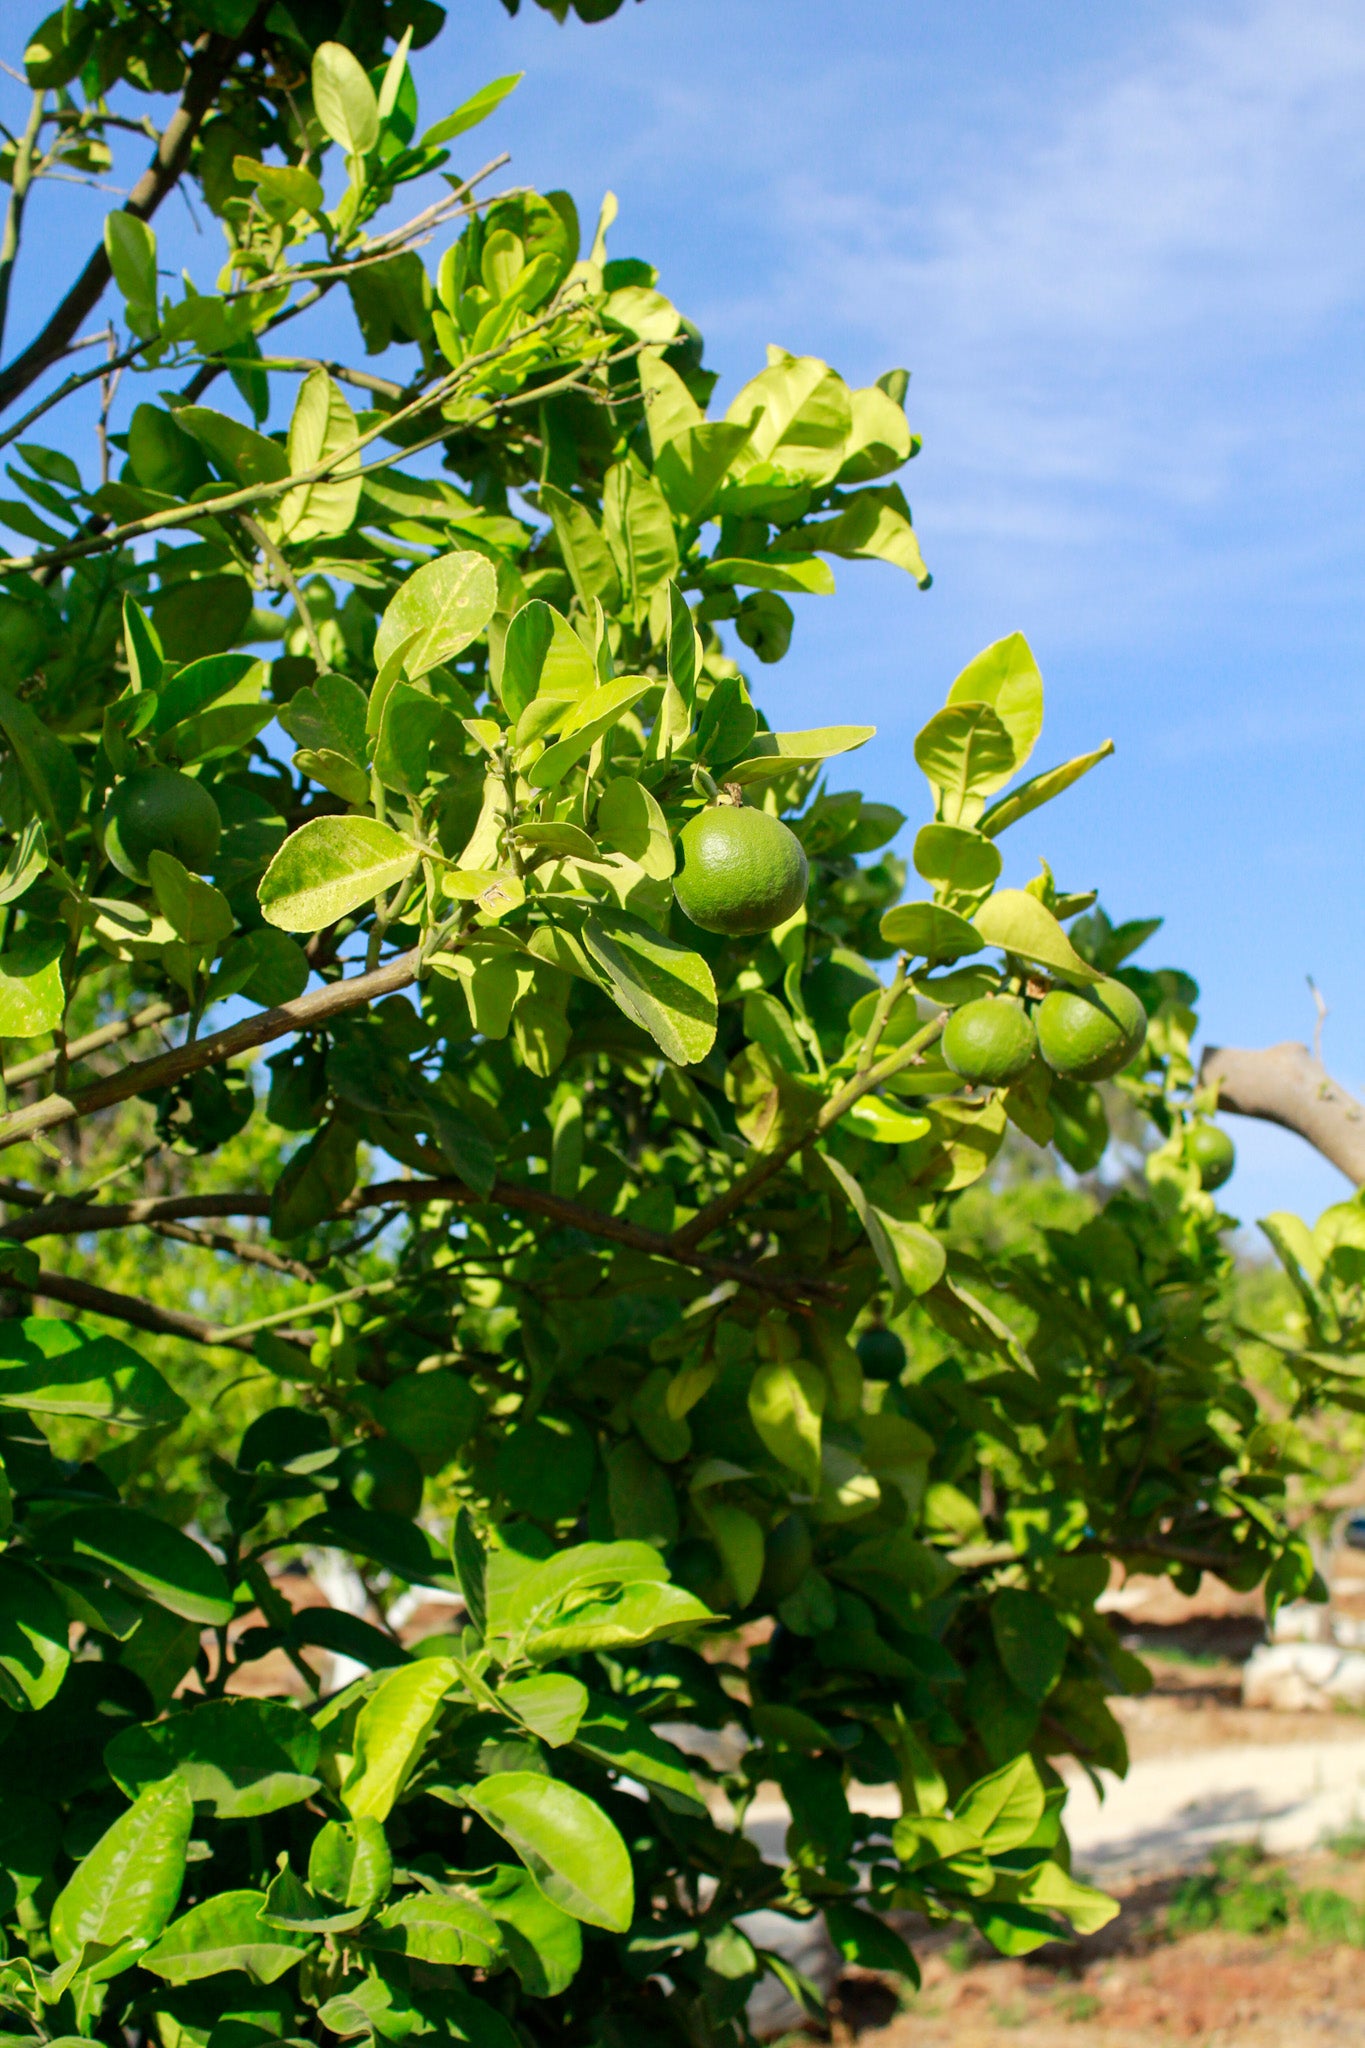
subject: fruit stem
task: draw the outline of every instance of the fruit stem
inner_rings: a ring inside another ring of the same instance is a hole
[[[870,1066],[892,1010],[903,992],[907,978],[909,954],[901,953],[893,979],[880,996],[859,1054],[855,1071],[861,1075]]]

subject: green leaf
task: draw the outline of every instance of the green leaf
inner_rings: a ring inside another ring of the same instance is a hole
[[[69,1665],[67,1612],[49,1582],[23,1563],[9,1557],[0,1560],[0,1699],[13,1710],[40,1709],[52,1701],[63,1681]]]
[[[180,1894],[194,1814],[189,1791],[178,1776],[148,1786],[81,1859],[72,1877],[51,1907],[50,1936],[59,1962],[77,1955],[87,1942],[108,1949],[134,1948],[154,1940],[165,1926]]]
[[[323,188],[317,178],[303,166],[287,165],[270,165],[246,155],[237,155],[232,159],[235,179],[252,185],[263,209],[272,220],[285,224],[301,212],[317,216],[321,215],[324,202]]]
[[[293,487],[280,501],[278,516],[282,535],[293,544],[344,534],[354,522],[361,492],[360,457],[356,446],[358,431],[355,417],[339,387],[323,368],[310,372],[300,388],[288,432],[287,452],[291,474],[307,473],[324,464],[333,465],[327,478]]]
[[[332,1216],[354,1188],[357,1174],[357,1132],[352,1124],[336,1114],[290,1159],[279,1176],[272,1191],[270,1221],[272,1235],[284,1240],[300,1236]]]
[[[386,1897],[393,1878],[392,1858],[382,1822],[369,1817],[349,1823],[327,1822],[313,1839],[308,1868],[309,1883],[316,1891],[363,1919]]]
[[[940,1281],[946,1268],[946,1252],[940,1240],[932,1232],[915,1222],[896,1218],[870,1203],[854,1176],[830,1152],[822,1152],[823,1162],[840,1186],[861,1221],[892,1292],[897,1308],[909,1297],[926,1293]]]
[[[164,669],[164,659],[159,636],[145,612],[129,594],[123,598],[123,624],[125,653],[132,687],[136,693],[155,692],[160,686]]]
[[[989,1609],[993,1637],[1007,1675],[1021,1694],[1030,1701],[1042,1702],[1056,1685],[1065,1663],[1069,1638],[1051,1603],[1040,1594],[1008,1587],[994,1596]]]
[[[715,1619],[710,1610],[683,1588],[670,1584],[637,1584],[605,1599],[586,1601],[532,1637],[527,1650],[532,1661],[549,1661],[561,1657],[634,1645],[679,1635],[704,1622]]]
[[[427,562],[406,579],[386,608],[376,638],[374,652],[375,665],[381,669],[402,641],[409,640],[401,669],[413,681],[458,655],[485,631],[497,607],[497,571],[485,555],[469,550],[449,553]]]
[[[588,1692],[580,1681],[566,1674],[546,1673],[504,1684],[499,1691],[499,1704],[552,1747],[560,1747],[574,1739],[588,1705]]]
[[[979,830],[992,839],[1023,817],[1065,791],[1100,762],[1114,753],[1114,742],[1106,741],[1101,747],[1032,778],[991,807],[979,820]]]
[[[610,1589],[667,1580],[668,1570],[658,1551],[642,1542],[578,1544],[543,1562],[504,1546],[487,1555],[484,1577],[488,1637],[501,1639],[518,1649],[531,1630],[549,1624],[567,1605],[580,1603]],[[474,1543],[472,1528],[465,1527],[466,1543]]]
[[[802,1477],[811,1492],[819,1491],[821,1471],[821,1424],[826,1398],[825,1380],[819,1370],[804,1359],[762,1362],[755,1371],[748,1393],[748,1411],[761,1440],[775,1458]]]
[[[189,406],[177,408],[174,423],[198,441],[218,468],[234,484],[249,486],[282,482],[289,473],[288,455],[284,446],[229,416],[207,407]]]
[[[1012,767],[998,778],[997,788],[1028,761],[1043,724],[1043,684],[1035,659],[1023,635],[1017,632],[992,644],[969,663],[954,681],[948,693],[948,705],[980,703],[990,705],[1010,736],[1013,752]],[[976,783],[975,788],[982,794],[991,794],[991,784]]]
[[[386,1908],[366,1934],[366,1946],[398,1952],[420,1962],[442,1966],[489,1967],[501,1946],[496,1921],[483,1907],[469,1900],[420,1892],[400,1899]]]
[[[61,931],[22,939],[0,955],[0,1038],[22,1039],[41,1035],[56,1029],[65,1013],[66,999],[61,970],[66,941]]]
[[[836,1900],[827,1903],[824,1910],[826,1927],[833,1945],[844,1961],[860,1968],[905,1976],[917,1987],[920,1982],[920,1972],[914,1955],[900,1934],[872,1913],[848,1901]]]
[[[696,521],[705,513],[749,438],[748,427],[734,423],[699,421],[676,430],[655,453],[655,474],[670,507],[681,520]],[[651,431],[654,426],[654,415],[650,413]]]
[[[629,1853],[619,1833],[601,1809],[577,1789],[535,1772],[494,1773],[465,1792],[468,1805],[511,1845],[549,1901],[576,1919],[617,1932],[625,1932],[634,1916],[634,1887]]]
[[[914,842],[913,861],[919,874],[945,893],[973,895],[992,887],[1001,873],[1002,862],[998,850],[981,831],[954,825],[931,823],[921,828]]]
[[[81,778],[75,757],[65,745],[51,733],[35,713],[4,689],[0,689],[0,724],[44,821],[61,835],[73,825],[81,806]]]
[[[305,1938],[271,1926],[263,1917],[265,1894],[252,1890],[217,1892],[172,1923],[153,1947],[139,1957],[140,1966],[172,1984],[183,1985],[232,1971],[243,1971],[255,1984],[271,1985],[301,1960],[308,1946]]]
[[[105,217],[103,240],[115,282],[129,306],[146,312],[154,322],[157,294],[156,237],[146,222],[125,210],[116,210]]]
[[[465,1891],[483,1905],[496,1921],[504,1950],[528,1997],[544,1998],[558,1996],[574,1979],[582,1962],[582,1937],[578,1921],[558,1909],[540,1890],[528,1872],[514,1865],[501,1865],[464,1882]]]
[[[130,1798],[174,1772],[184,1781],[196,1806],[210,1805],[218,1819],[250,1818],[274,1812],[309,1798],[321,1783],[314,1773],[321,1741],[309,1718],[295,1707],[275,1700],[212,1700],[150,1726],[134,1725],[115,1737],[105,1750],[105,1768]]]
[[[746,786],[815,765],[828,758],[857,749],[875,736],[876,727],[843,726],[788,733],[763,732],[755,735],[750,756],[726,771],[725,779]]]
[[[680,1751],[653,1731],[648,1724],[611,1701],[596,1696],[578,1731],[574,1746],[625,1777],[645,1785],[669,1811],[697,1815],[707,1811]]]
[[[124,1506],[82,1508],[45,1523],[38,1536],[43,1553],[55,1558],[90,1559],[141,1594],[187,1620],[218,1626],[231,1620],[236,1609],[224,1573],[200,1543],[153,1516]]]
[[[1021,1902],[1042,1910],[1059,1912],[1069,1919],[1078,1935],[1089,1936],[1111,1922],[1120,1912],[1119,1902],[1096,1889],[1080,1882],[1054,1861],[1047,1861],[1029,1874],[1018,1887],[1017,1896]]]
[[[739,588],[823,595],[835,594],[835,579],[827,563],[814,554],[774,552],[748,559],[712,557],[704,566],[707,587]]]
[[[341,1788],[341,1799],[353,1819],[385,1819],[417,1765],[426,1742],[436,1724],[444,1698],[459,1674],[450,1659],[431,1656],[386,1674],[361,1711],[356,1727],[352,1766]]]
[[[805,523],[789,531],[787,538],[848,559],[882,559],[907,572],[923,590],[933,581],[923,559],[904,495],[897,485],[853,493],[836,501],[838,509],[833,518]]]
[[[424,149],[440,146],[479,124],[495,111],[517,86],[525,74],[517,72],[494,79],[462,103],[454,112],[435,124],[422,135],[417,146]]]
[[[737,474],[769,458],[793,478],[815,483],[831,479],[841,465],[854,420],[850,395],[842,379],[817,357],[799,357],[773,347],[768,367],[742,388],[728,408],[726,418],[750,429],[745,458],[736,461]]]
[[[312,83],[314,107],[319,121],[327,135],[351,157],[364,157],[379,140],[379,113],[376,95],[367,73],[352,52],[340,43],[327,41],[318,45],[312,59]]]
[[[226,653],[207,656],[190,663],[178,671],[161,690],[157,701],[154,729],[160,735],[202,711],[229,692],[237,689],[255,670],[264,675],[264,664],[247,654]]]
[[[591,618],[593,598],[599,598],[608,614],[618,611],[623,599],[618,572],[603,533],[587,507],[547,482],[540,487],[539,506],[550,516],[563,558],[580,603]]]
[[[418,858],[416,849],[391,828],[368,816],[326,816],[309,820],[283,843],[259,884],[258,896],[266,922],[287,931],[313,932],[324,928],[394,887],[411,872]]]
[[[21,898],[44,871],[48,862],[48,852],[42,824],[37,817],[31,817],[21,829],[0,869],[0,904],[7,904]]]
[[[879,927],[882,938],[912,958],[921,957],[932,964],[956,959],[980,950],[986,942],[974,925],[950,909],[934,903],[918,902],[899,905],[884,914]]]
[[[597,687],[584,697],[567,720],[564,736],[548,748],[524,771],[532,788],[548,790],[556,787],[570,768],[654,686],[646,678],[622,677]]]
[[[1083,982],[1095,982],[1102,978],[1074,949],[1058,921],[1037,898],[1023,890],[996,891],[976,912],[972,922],[981,942],[1015,954]]]
[[[876,1143],[897,1145],[914,1143],[928,1134],[933,1127],[930,1119],[922,1114],[900,1110],[876,1095],[867,1095],[860,1099],[839,1122],[857,1136]]]
[[[45,1317],[0,1323],[0,1410],[66,1415],[139,1429],[175,1424],[185,1416],[188,1408],[156,1369],[116,1337],[90,1335],[74,1323]]]
[[[582,928],[582,942],[586,952],[606,976],[618,1007],[652,1037],[666,1057],[677,1065],[694,1064],[706,1058],[715,1040],[718,1013],[714,977],[702,956],[639,921],[620,913],[607,925],[604,914],[588,917]]]
[[[941,820],[948,823],[972,825],[980,814],[986,793],[1001,786],[1012,771],[1015,758],[1015,741],[995,710],[983,703],[951,703],[933,716],[916,738],[914,757],[928,779]]]
[[[673,521],[667,501],[654,479],[628,460],[611,465],[603,482],[603,516],[605,536],[614,556],[623,585],[632,598],[636,617],[642,616],[651,595],[677,572],[679,557]]]
[[[148,872],[158,908],[183,942],[196,947],[214,948],[233,933],[236,921],[226,897],[217,889],[188,870],[175,856],[155,848],[148,858]]]
[[[1024,1846],[1032,1840],[1045,1811],[1045,1789],[1032,1757],[1024,1754],[972,1786],[965,1796],[957,1801],[956,1818],[974,1833],[988,1853],[994,1855]]]
[[[576,703],[598,686],[598,676],[591,654],[564,616],[540,599],[520,607],[507,628],[498,694],[510,718],[517,721],[537,697]]]

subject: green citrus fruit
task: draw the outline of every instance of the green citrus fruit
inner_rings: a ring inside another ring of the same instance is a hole
[[[1146,1016],[1138,997],[1124,984],[1107,978],[1083,993],[1055,988],[1041,1003],[1035,1017],[1038,1042],[1044,1061],[1056,1072],[1066,1077],[1091,1082],[1108,1078],[1127,1065],[1145,1042]]]
[[[360,1507],[412,1519],[421,1506],[424,1485],[422,1472],[412,1453],[390,1438],[370,1438],[347,1447],[337,1461],[336,1471]]]
[[[770,814],[747,806],[720,805],[700,811],[683,829],[679,841],[682,863],[673,883],[676,900],[686,916],[704,930],[734,936],[751,936],[769,931],[789,919],[804,904],[808,883],[808,864],[803,847],[788,827]]]
[[[1236,1155],[1234,1143],[1225,1131],[1216,1125],[1200,1122],[1187,1133],[1185,1144],[1186,1156],[1199,1170],[1201,1186],[1207,1191],[1217,1190],[1230,1178],[1235,1164]]]
[[[765,1547],[765,1565],[761,1585],[764,1596],[774,1606],[795,1591],[810,1569],[813,1559],[813,1549],[809,1527],[802,1516],[793,1512],[779,1521],[767,1535]]]
[[[856,1349],[866,1377],[879,1380],[898,1381],[906,1365],[906,1351],[901,1339],[892,1331],[881,1325],[871,1325],[862,1332],[857,1341]]]
[[[167,767],[155,766],[138,769],[116,784],[105,809],[103,822],[106,853],[119,871],[131,879],[146,882],[149,855],[158,850],[172,855],[191,871],[200,872],[212,863],[219,844],[221,820],[215,801],[197,780]]]
[[[994,1086],[1006,1084],[1021,1075],[1034,1058],[1037,1042],[1033,1024],[1020,1004],[1012,1000],[985,997],[968,1002],[952,1014],[943,1034],[942,1049],[945,1063],[965,1081]]]

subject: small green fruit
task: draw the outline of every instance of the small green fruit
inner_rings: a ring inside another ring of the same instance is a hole
[[[1041,1003],[1034,1019],[1042,1058],[1053,1071],[1072,1079],[1091,1082],[1107,1079],[1128,1064],[1145,1043],[1146,1016],[1139,998],[1123,983],[1106,978],[1084,993],[1055,989]]]
[[[155,766],[136,770],[114,786],[103,815],[105,851],[117,869],[130,879],[145,883],[150,853],[159,850],[173,856],[194,873],[211,866],[219,844],[221,821],[215,801],[197,780],[167,767]]]
[[[813,1562],[813,1549],[809,1527],[802,1516],[794,1512],[781,1519],[767,1535],[765,1547],[765,1562],[761,1591],[767,1603],[774,1606],[794,1592],[805,1577]]]
[[[866,1328],[857,1339],[856,1349],[867,1378],[895,1382],[899,1380],[906,1364],[906,1351],[901,1339],[892,1331],[877,1323]]]
[[[1022,1074],[1031,1063],[1038,1045],[1033,1024],[1021,1005],[1012,999],[982,998],[966,1003],[951,1016],[943,1034],[942,1047],[945,1063],[966,1082],[993,1086],[1005,1085]]]
[[[810,871],[803,847],[788,827],[770,814],[750,807],[724,804],[705,809],[690,820],[678,838],[682,862],[674,881],[674,896],[685,915],[702,929],[731,936],[754,936],[771,930],[793,916],[805,901]]]
[[[409,1519],[416,1515],[421,1505],[424,1484],[421,1469],[410,1451],[390,1438],[370,1438],[347,1447],[337,1461],[336,1471],[360,1507]]]
[[[1212,1191],[1224,1185],[1233,1172],[1236,1158],[1235,1145],[1226,1132],[1217,1125],[1200,1122],[1186,1133],[1185,1148],[1187,1159],[1198,1168],[1202,1189]]]

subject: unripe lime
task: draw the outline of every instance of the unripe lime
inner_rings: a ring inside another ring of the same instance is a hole
[[[1201,1185],[1206,1191],[1213,1191],[1222,1186],[1231,1176],[1236,1160],[1235,1145],[1226,1132],[1215,1124],[1200,1122],[1187,1133],[1185,1141],[1186,1157],[1198,1168]]]
[[[154,766],[136,770],[116,785],[106,805],[103,821],[106,854],[121,873],[134,880],[146,882],[149,856],[156,850],[172,855],[196,873],[211,865],[218,847],[222,824],[216,803],[198,781],[168,767]]]
[[[421,1506],[424,1485],[422,1472],[412,1453],[390,1438],[371,1438],[347,1447],[338,1459],[336,1471],[360,1507],[412,1519]]]
[[[1049,993],[1037,1010],[1035,1022],[1039,1046],[1047,1066],[1069,1078],[1090,1082],[1106,1079],[1127,1065],[1144,1044],[1147,1018],[1138,997],[1124,984],[1108,978],[1082,993],[1058,988]]]
[[[678,843],[683,860],[674,881],[674,895],[685,916],[704,930],[734,936],[750,936],[770,931],[794,915],[806,899],[809,867],[803,847],[788,827],[771,814],[747,806],[719,805],[699,812],[683,829]]]
[[[901,1339],[884,1325],[870,1325],[857,1339],[856,1349],[867,1378],[894,1382],[899,1380],[906,1363],[906,1351]]]
[[[1021,1075],[1032,1061],[1037,1043],[1034,1027],[1022,1006],[1011,999],[981,998],[965,1004],[951,1016],[943,1034],[942,1047],[945,1063],[965,1081],[993,1086],[1006,1084]]]

